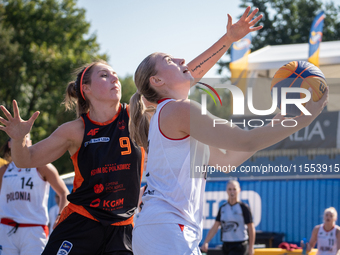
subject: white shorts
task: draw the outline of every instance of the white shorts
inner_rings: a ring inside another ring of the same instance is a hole
[[[47,238],[43,228],[41,226],[31,227],[19,227],[15,233],[11,230],[15,227],[2,224],[0,224],[0,244],[2,247],[2,251],[1,255],[18,255],[22,254],[29,255],[34,255],[41,254],[45,247],[47,242]]]
[[[134,255],[167,255],[171,254],[182,255],[200,255],[201,253],[199,247],[199,235],[196,230],[188,226],[184,226],[183,231],[178,224],[153,224],[151,225],[143,225],[135,227],[133,231],[132,242],[132,247]]]

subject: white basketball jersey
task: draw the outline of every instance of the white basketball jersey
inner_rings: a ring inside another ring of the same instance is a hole
[[[317,255],[336,255],[337,251],[337,245],[336,230],[338,226],[332,227],[334,228],[329,231],[325,231],[324,227],[322,223],[321,225],[318,232],[317,239],[317,248],[318,250]]]
[[[47,206],[50,188],[50,184],[41,178],[36,168],[17,168],[12,161],[8,166],[3,176],[0,197],[0,218],[9,218],[18,223],[47,225],[48,221],[48,215]]]
[[[188,136],[182,139],[171,139],[166,137],[162,133],[159,126],[159,117],[162,107],[167,103],[174,100],[168,99],[159,104],[155,113],[151,119],[149,133],[149,151],[146,172],[147,188],[142,198],[143,204],[142,210],[138,215],[136,221],[136,226],[147,224],[170,223],[189,225],[197,230],[198,235],[201,239],[201,234],[203,215],[203,199],[206,181],[206,177],[205,173],[195,172],[195,166],[199,166],[200,169],[208,164],[209,156],[209,147]]]

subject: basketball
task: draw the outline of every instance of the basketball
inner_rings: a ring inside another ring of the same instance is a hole
[[[323,95],[326,89],[327,83],[324,75],[320,69],[314,65],[308,62],[304,61],[292,61],[285,65],[280,68],[275,74],[272,80],[271,85],[271,92],[274,87],[278,88],[278,106],[281,110],[281,88],[285,87],[296,88],[312,89],[312,99],[315,101],[319,101]],[[293,104],[287,104],[287,115],[297,116],[301,114],[301,111]],[[304,98],[306,94],[300,93],[287,93],[286,98],[289,99],[297,99]]]

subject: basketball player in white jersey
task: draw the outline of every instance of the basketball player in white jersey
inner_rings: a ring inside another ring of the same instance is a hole
[[[311,123],[327,103],[328,91],[319,102],[307,102],[306,107],[312,116],[303,115],[296,118],[298,124],[294,127],[286,128],[281,125],[267,126],[261,127],[248,131],[229,125],[218,125],[214,128],[214,120],[218,118],[209,113],[201,115],[201,106],[196,102],[188,100],[189,88],[210,69],[234,42],[244,37],[247,33],[261,29],[253,26],[261,19],[261,15],[255,18],[258,8],[249,14],[249,6],[239,21],[233,24],[230,15],[228,15],[227,33],[211,47],[186,66],[184,59],[176,58],[164,53],[153,53],[143,60],[135,72],[135,83],[138,90],[132,97],[130,101],[130,136],[140,145],[148,149],[148,162],[146,170],[147,187],[142,199],[143,207],[136,220],[132,242],[134,255],[200,254],[199,245],[201,237],[203,215],[203,196],[205,188],[205,171],[195,172],[197,166],[202,169],[208,165],[213,166],[237,166],[247,159],[256,151],[265,148],[278,142]],[[156,110],[150,121],[150,130],[148,120],[148,113],[143,102],[142,96],[151,103],[158,103]],[[227,155],[223,154],[218,148],[227,149]]]
[[[334,207],[330,207],[324,210],[324,223],[319,225],[315,226],[312,232],[312,235],[308,246],[307,247],[307,253],[317,244],[317,248],[318,250],[317,255],[333,255],[340,254],[340,227],[335,224],[337,219],[337,212]]]
[[[56,168],[51,164],[34,168],[18,168],[10,159],[10,150],[11,142],[9,141],[3,147],[5,157],[10,163],[0,168],[0,244],[2,247],[2,251],[1,255],[18,255],[22,254],[29,255],[34,255],[41,254],[47,242],[48,236],[48,213],[47,208],[50,186],[53,188],[60,197],[60,211],[68,204],[66,196],[70,194],[64,182],[60,177]],[[30,147],[31,143],[29,134],[26,137],[26,145]]]

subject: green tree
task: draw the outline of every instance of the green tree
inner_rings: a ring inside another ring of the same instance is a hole
[[[129,104],[130,99],[133,94],[137,91],[137,89],[135,85],[133,80],[132,75],[128,75],[124,78],[120,79],[121,84],[122,88],[122,95],[121,102]]]
[[[32,136],[34,143],[46,137],[61,124],[75,118],[75,113],[65,113],[64,108],[60,105],[63,100],[67,83],[73,79],[72,72],[77,68],[98,58],[107,60],[107,56],[98,54],[99,48],[95,34],[89,34],[90,25],[85,19],[85,10],[77,7],[75,0],[0,0],[0,103],[12,111],[12,100],[17,99],[21,112],[22,119],[28,119],[35,111],[39,110],[41,114],[34,124],[32,131]],[[61,173],[69,172],[73,170],[69,155],[65,155],[54,163]],[[2,132],[0,136],[1,145],[8,138]]]
[[[323,34],[322,41],[328,41],[339,40],[340,36],[340,18],[339,14],[340,10],[340,6],[337,6],[332,2],[325,4],[318,0],[242,0],[240,7],[253,6],[259,8],[259,13],[265,15],[257,25],[263,25],[263,29],[259,30],[252,40],[252,52],[261,48],[267,45],[293,44],[296,43],[307,43],[309,39],[310,28],[314,19],[318,12],[324,10],[326,17],[324,21]],[[220,67],[219,72],[221,73],[224,68],[229,68],[229,62],[220,61],[219,64]],[[229,50],[227,54],[231,54]]]

